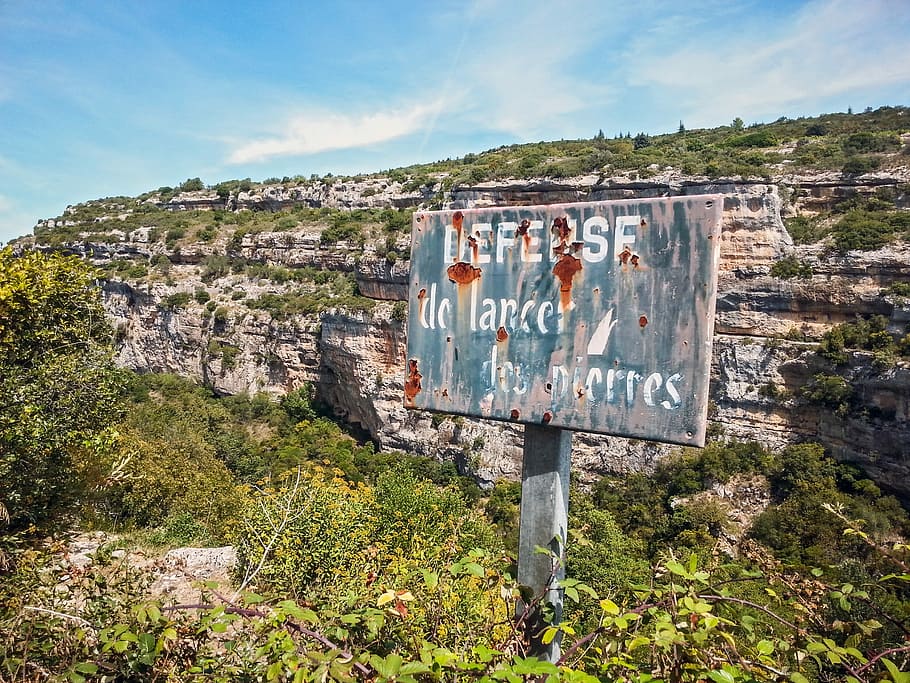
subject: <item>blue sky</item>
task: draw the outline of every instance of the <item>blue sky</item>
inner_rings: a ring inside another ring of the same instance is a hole
[[[681,119],[688,128],[720,126],[739,116],[749,123],[778,118],[910,103],[910,3],[905,0],[722,1],[498,0],[411,2],[361,0],[274,2],[0,0],[0,242],[28,233],[38,219],[60,215],[68,204],[110,195],[132,195],[199,176],[207,185],[234,178],[369,172],[480,151],[503,144],[641,131],[654,134],[675,131]]]

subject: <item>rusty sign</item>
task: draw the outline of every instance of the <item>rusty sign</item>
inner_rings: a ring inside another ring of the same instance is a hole
[[[721,195],[415,213],[413,220],[405,407],[692,445],[704,445],[722,205]]]

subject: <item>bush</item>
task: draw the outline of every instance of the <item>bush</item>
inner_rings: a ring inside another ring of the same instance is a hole
[[[205,189],[204,185],[200,178],[197,177],[188,179],[179,185],[177,189],[181,192],[185,192],[200,191]]]
[[[813,274],[813,270],[810,264],[800,261],[796,255],[788,255],[775,262],[771,267],[770,272],[771,276],[783,279],[801,278],[802,279],[810,278]]]
[[[158,309],[165,311],[173,311],[184,308],[188,305],[192,298],[189,292],[178,292],[165,296],[158,304]]]
[[[878,159],[867,157],[850,157],[844,164],[841,172],[845,175],[861,175],[873,171],[879,167],[880,163]]]
[[[835,409],[838,415],[845,416],[849,408],[849,404],[853,394],[853,389],[844,378],[836,375],[819,374],[814,375],[810,383],[802,388],[801,395],[811,402],[821,404]]]

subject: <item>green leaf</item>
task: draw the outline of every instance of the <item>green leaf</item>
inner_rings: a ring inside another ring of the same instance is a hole
[[[403,659],[398,655],[393,653],[384,658],[374,655],[370,657],[370,663],[380,676],[387,678],[395,677],[399,672],[403,663]]]
[[[609,599],[605,598],[600,601],[600,606],[602,610],[606,613],[610,615],[618,615],[620,612],[620,610],[616,603]]]
[[[809,679],[802,674],[798,672],[792,672],[789,677],[790,681],[793,683],[810,683]]]
[[[772,642],[764,639],[758,642],[756,646],[757,651],[761,654],[766,656],[772,654],[774,650],[774,646]]]
[[[438,573],[426,569],[422,569],[421,571],[424,582],[426,586],[429,590],[435,590],[439,583],[439,577]]]
[[[93,674],[97,672],[99,667],[95,663],[91,662],[80,662],[73,667],[75,671],[86,674]]]
[[[430,667],[419,661],[412,661],[402,665],[399,671],[399,675],[407,675],[431,672]]]
[[[554,639],[559,632],[559,628],[551,626],[545,629],[541,638],[541,642],[545,645],[549,645]]]
[[[730,673],[725,670],[715,670],[708,672],[708,677],[717,683],[735,683],[735,679]]]
[[[213,622],[210,628],[213,633],[225,633],[227,630],[227,624],[220,622]]]
[[[465,563],[465,570],[470,574],[477,577],[482,578],[485,576],[485,572],[482,566],[476,563],[472,562]]]
[[[881,661],[889,673],[894,683],[906,683],[910,682],[910,672],[903,672],[890,660],[886,658],[882,658]]]
[[[665,566],[670,572],[674,574],[689,579],[690,575],[683,565],[678,562],[670,560],[672,561],[666,561]]]

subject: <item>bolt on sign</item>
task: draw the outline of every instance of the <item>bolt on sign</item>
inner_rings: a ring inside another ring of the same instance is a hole
[[[699,446],[704,445],[723,198],[718,195],[426,212],[417,212],[413,217],[405,407]]]

